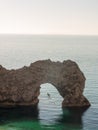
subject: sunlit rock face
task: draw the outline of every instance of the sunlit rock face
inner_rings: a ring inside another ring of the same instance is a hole
[[[40,93],[40,85],[44,83],[51,83],[57,89],[60,94],[64,99],[62,103],[62,107],[77,107],[90,106],[90,104],[88,100],[83,96],[83,92],[85,84],[85,79],[84,75],[80,70],[77,64],[74,62],[70,60],[65,61],[61,63],[62,62],[54,62],[50,60],[41,60],[43,61],[38,61],[33,63],[28,67],[23,66],[25,67],[15,70],[8,70],[0,66],[0,106],[2,107],[6,107],[25,106],[33,106],[37,105],[38,101],[38,97]]]

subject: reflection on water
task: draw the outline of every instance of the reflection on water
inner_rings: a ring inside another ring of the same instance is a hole
[[[58,112],[58,117],[59,118],[55,119],[55,123],[53,124],[49,123],[51,124],[44,124],[46,125],[41,124],[40,119],[38,119],[39,114],[39,110],[36,106],[36,108],[28,107],[17,107],[19,108],[7,109],[0,109],[0,130],[45,130],[43,129],[48,130],[48,129],[55,130],[82,130],[82,117],[84,110],[82,111],[79,109],[74,109],[74,108],[70,110],[71,109],[67,109],[67,108],[62,110],[62,114],[60,116]]]
[[[83,126],[82,117],[83,113],[88,109],[83,107],[84,108],[78,108],[72,107],[74,108],[69,108],[63,109],[63,112],[62,117],[63,118],[59,119],[59,123],[60,121],[63,125],[64,123],[64,125],[67,129],[68,130],[82,130]]]
[[[36,107],[17,107],[15,108],[0,108],[0,124],[4,124],[8,122],[15,121],[30,120],[37,119],[38,115],[38,108]]]

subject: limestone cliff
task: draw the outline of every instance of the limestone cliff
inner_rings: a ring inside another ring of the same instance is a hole
[[[38,97],[40,93],[40,85],[44,83],[50,83],[56,87],[56,88],[60,94],[64,99],[63,104],[62,102],[62,107],[77,107],[90,106],[90,104],[88,100],[83,96],[83,92],[85,85],[85,79],[84,75],[80,70],[77,64],[74,62],[70,60],[65,61],[61,63],[62,62],[53,62],[50,60],[41,60],[43,61],[38,61],[33,63],[28,67],[25,66],[25,67],[15,70],[8,70],[0,66],[0,107],[6,107],[25,106],[35,105],[39,102]]]

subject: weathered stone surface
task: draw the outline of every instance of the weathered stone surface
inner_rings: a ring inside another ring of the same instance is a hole
[[[77,64],[74,62],[70,60],[64,61],[63,63],[59,62],[53,62],[50,60],[41,60],[43,61],[39,61],[32,63],[29,67],[25,67],[15,70],[8,70],[0,66],[0,106],[3,107],[25,106],[35,105],[39,102],[38,97],[40,93],[40,85],[44,83],[50,83],[56,87],[61,96],[65,99],[64,100],[62,104],[63,107],[71,107],[75,106],[77,107],[90,106],[90,104],[88,100],[83,96],[83,92],[85,84],[85,79],[84,75],[80,70]]]

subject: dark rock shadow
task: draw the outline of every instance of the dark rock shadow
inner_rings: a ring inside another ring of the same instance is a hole
[[[0,124],[5,124],[9,122],[15,121],[26,120],[32,120],[36,119],[34,120],[38,119],[38,117],[39,111],[37,106],[35,107],[23,107],[9,108],[0,108]]]
[[[61,117],[58,121],[59,123],[63,123],[63,124],[68,126],[71,127],[72,126],[73,127],[82,128],[83,126],[82,117],[84,113],[84,111],[85,113],[88,108],[86,107],[79,108],[75,107],[70,107],[72,108],[66,108],[62,109],[63,113],[61,116]]]

